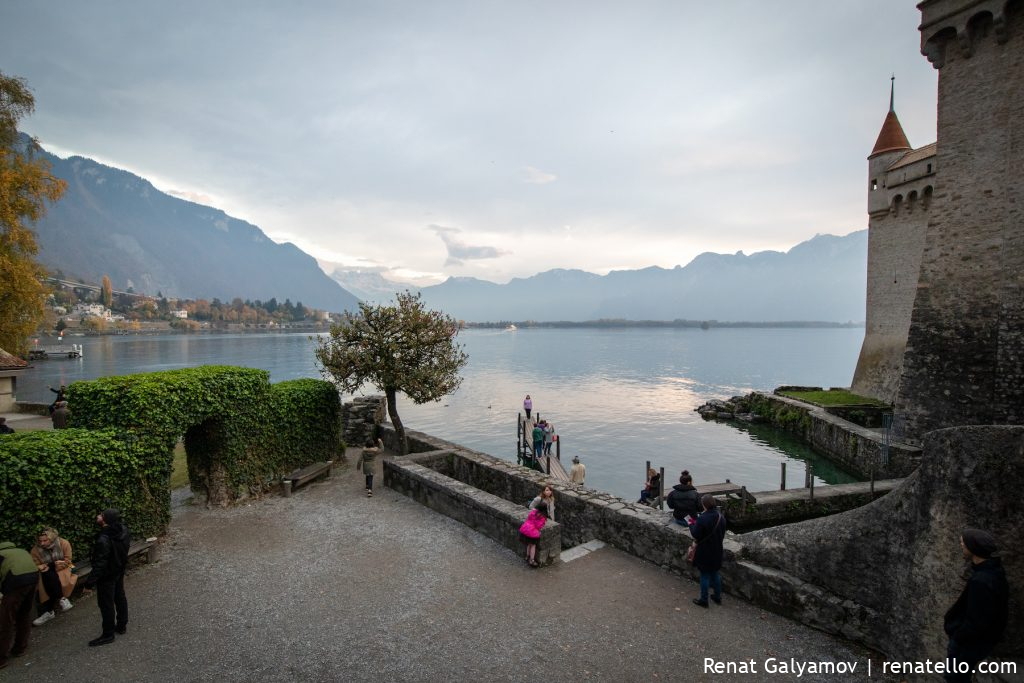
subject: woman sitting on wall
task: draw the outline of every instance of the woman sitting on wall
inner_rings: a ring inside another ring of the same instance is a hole
[[[60,537],[55,529],[48,527],[39,532],[35,546],[31,549],[30,553],[40,572],[38,591],[40,605],[38,618],[32,624],[40,626],[55,618],[55,612],[58,604],[62,612],[71,609],[73,605],[68,598],[78,578],[72,574],[72,548],[68,541]]]
[[[555,521],[555,501],[552,486],[546,485],[540,494],[533,499],[529,506],[530,510],[535,509],[542,503],[546,504],[547,516],[551,521]]]

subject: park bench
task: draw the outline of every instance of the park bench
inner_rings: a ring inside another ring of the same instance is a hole
[[[332,459],[327,461],[316,462],[294,471],[282,479],[282,491],[285,496],[289,496],[292,491],[326,474],[325,478],[330,478],[332,471],[333,463]]]
[[[153,563],[158,559],[159,551],[159,545],[155,536],[144,540],[137,541],[131,544],[129,548],[128,555],[129,560],[136,555],[140,555],[144,557],[146,563]],[[91,562],[86,561],[75,563],[73,572],[80,580],[91,573]]]

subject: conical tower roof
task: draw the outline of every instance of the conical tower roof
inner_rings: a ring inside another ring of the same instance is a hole
[[[911,150],[912,148],[905,134],[894,109],[894,76],[891,83],[890,108],[883,123],[881,130],[869,158],[881,153],[902,150]]]

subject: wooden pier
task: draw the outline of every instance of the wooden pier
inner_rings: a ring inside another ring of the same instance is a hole
[[[28,360],[43,360],[51,358],[79,358],[83,357],[83,350],[81,345],[74,344],[67,346],[60,345],[54,346],[42,346],[36,345],[31,348],[28,353]]]
[[[560,455],[562,439],[558,437],[553,443],[554,454],[537,457],[533,451],[531,431],[533,427],[534,421],[524,419],[521,413],[517,415],[517,461],[540,471],[554,478],[560,482],[570,483],[569,475],[561,463]],[[539,422],[539,412],[534,416]]]

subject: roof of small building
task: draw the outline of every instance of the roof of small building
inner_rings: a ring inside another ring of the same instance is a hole
[[[0,350],[0,371],[22,369],[29,367],[27,362],[1,349]]]
[[[869,157],[885,152],[901,150],[910,150],[912,148],[903,130],[896,113],[890,109],[886,116],[880,132],[873,149]]]
[[[909,152],[890,165],[887,170],[892,170],[918,162],[937,155],[937,142],[934,142]]]

